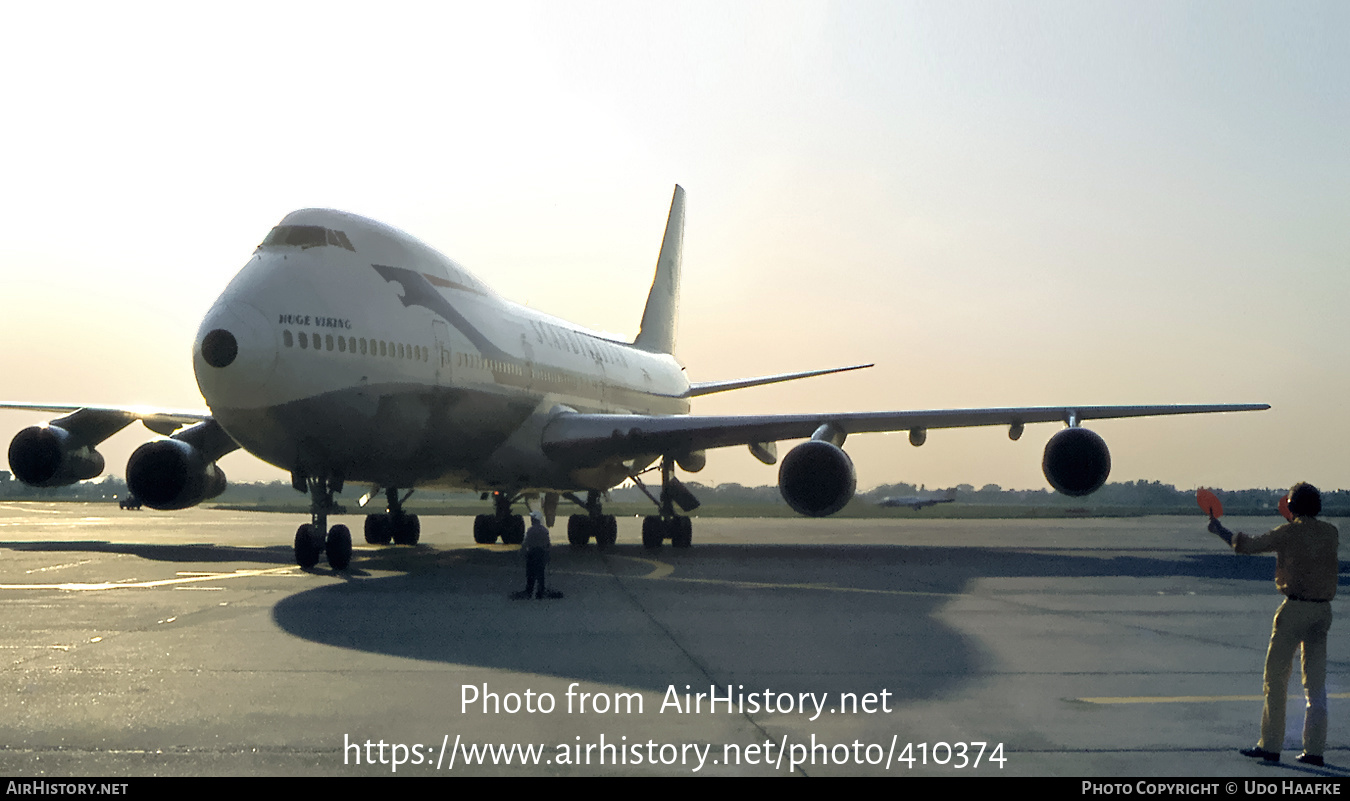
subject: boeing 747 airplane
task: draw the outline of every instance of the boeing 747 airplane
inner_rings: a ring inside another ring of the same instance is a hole
[[[956,499],[952,496],[942,497],[928,495],[924,496],[903,496],[885,497],[876,505],[885,508],[911,507],[915,512],[927,507],[945,503],[953,503]]]
[[[688,547],[692,538],[689,516],[699,503],[674,472],[701,470],[709,449],[745,445],[764,464],[777,463],[777,441],[805,439],[782,458],[778,482],[783,499],[800,514],[825,517],[841,509],[855,493],[855,470],[842,446],[849,434],[907,430],[911,444],[922,445],[928,429],[1004,424],[1015,441],[1029,423],[1061,422],[1042,453],[1044,474],[1055,490],[1085,496],[1105,483],[1111,462],[1104,440],[1080,424],[1091,419],[1267,409],[1267,405],[1086,406],[730,416],[692,416],[690,400],[703,395],[853,369],[843,368],[691,384],[674,354],[686,193],[677,185],[639,332],[632,342],[617,341],[502,298],[460,265],[400,230],[351,214],[318,208],[293,212],[269,233],[206,315],[193,342],[194,371],[209,413],[132,407],[5,403],[1,406],[63,415],[19,432],[8,447],[13,475],[33,487],[63,486],[98,476],[105,466],[96,446],[136,420],[165,437],[138,447],[125,467],[128,487],[146,506],[162,510],[183,509],[220,495],[227,481],[216,460],[239,447],[290,473],[293,487],[310,495],[311,519],[294,534],[295,561],[308,569],[323,556],[337,571],[346,568],[353,553],[348,526],[328,526],[328,515],[342,513],[333,497],[351,485],[369,488],[360,505],[383,492],[386,511],[365,516],[364,537],[370,544],[417,543],[420,521],[402,508],[414,488],[472,488],[490,495],[494,507],[474,520],[475,541],[520,543],[525,526],[516,504],[536,505],[551,525],[563,498],[581,509],[568,520],[569,543],[613,545],[617,521],[603,510],[604,492],[630,478],[650,496],[657,511],[642,522],[643,545]]]

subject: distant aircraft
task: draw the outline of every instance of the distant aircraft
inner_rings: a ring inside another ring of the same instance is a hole
[[[916,511],[931,506],[944,503],[951,503],[955,501],[955,497],[913,496],[884,497],[877,505],[883,507],[911,507]]]
[[[1005,425],[1015,441],[1028,423],[1059,421],[1066,426],[1045,447],[1042,467],[1052,487],[1071,496],[1092,493],[1105,482],[1111,465],[1104,441],[1079,424],[1090,419],[1267,409],[1266,404],[1023,408],[723,416],[690,415],[690,400],[703,395],[855,369],[868,365],[691,384],[673,355],[685,207],[685,191],[677,185],[639,332],[631,343],[618,341],[504,299],[452,260],[399,230],[353,214],[317,209],[294,211],[269,233],[201,322],[193,347],[194,374],[210,412],[99,405],[3,403],[0,408],[48,411],[64,416],[19,432],[8,447],[12,472],[29,486],[63,486],[100,475],[105,463],[95,446],[136,420],[167,438],[143,444],[125,467],[128,487],[146,506],[163,510],[186,508],[220,495],[227,481],[216,460],[239,447],[290,473],[294,488],[311,496],[311,521],[297,528],[294,559],[309,568],[324,554],[334,570],[346,568],[352,553],[350,529],[327,518],[344,511],[333,499],[351,483],[369,487],[359,505],[384,492],[386,511],[365,516],[364,535],[369,544],[417,543],[421,523],[402,507],[414,488],[473,488],[491,494],[494,510],[474,520],[475,541],[520,543],[525,525],[514,504],[541,508],[551,525],[561,498],[583,509],[568,520],[569,543],[614,544],[617,521],[603,511],[603,493],[629,478],[657,505],[642,524],[643,545],[688,547],[693,533],[688,513],[699,503],[675,476],[676,466],[695,473],[704,466],[708,449],[741,445],[767,465],[777,462],[776,441],[808,438],[785,455],[779,470],[780,492],[801,515],[828,516],[847,504],[856,489],[854,466],[841,447],[850,433],[908,430],[911,444],[921,445],[929,428]],[[659,495],[648,491],[641,478],[650,471],[660,480]]]

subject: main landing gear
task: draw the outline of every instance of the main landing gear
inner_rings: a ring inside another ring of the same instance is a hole
[[[400,499],[396,488],[386,488],[387,512],[383,514],[373,514],[366,517],[364,527],[364,536],[367,543],[377,545],[386,545],[391,542],[402,545],[416,545],[420,538],[420,521],[417,515],[404,513],[402,505],[412,495],[412,490]]]
[[[294,552],[297,565],[308,570],[316,565],[321,555],[325,555],[331,567],[339,571],[348,568],[352,553],[352,543],[350,531],[347,526],[339,524],[327,529],[327,515],[340,514],[345,510],[333,502],[333,494],[342,490],[342,481],[316,478],[303,478],[293,477],[293,485],[302,490],[307,489],[311,497],[311,510],[312,522],[300,526],[297,530],[294,542]]]
[[[586,509],[586,514],[572,514],[568,520],[568,542],[573,546],[579,547],[585,546],[593,536],[598,547],[602,549],[607,548],[615,544],[617,537],[617,523],[615,515],[603,515],[599,492],[591,491],[587,494],[586,503],[582,503],[574,494],[567,493],[566,497]]]
[[[692,543],[692,523],[689,517],[674,515],[668,518],[657,515],[643,517],[642,536],[644,548],[653,549],[660,548],[664,540],[669,539],[673,547],[682,548],[689,548]]]
[[[701,504],[693,495],[674,475],[674,461],[668,456],[663,458],[660,466],[662,482],[661,497],[657,501],[635,475],[634,480],[642,491],[658,506],[659,514],[643,518],[642,537],[644,548],[658,549],[668,538],[674,548],[689,548],[692,543],[692,523],[689,517],[677,515],[673,506],[677,505],[686,512],[691,512]]]
[[[502,492],[493,492],[494,512],[489,514],[480,514],[475,517],[473,534],[475,542],[481,544],[493,544],[500,538],[503,544],[518,545],[523,542],[526,527],[523,515],[512,515],[511,510],[512,502],[518,498]]]

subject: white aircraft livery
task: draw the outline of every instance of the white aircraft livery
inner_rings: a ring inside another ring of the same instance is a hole
[[[603,512],[604,492],[630,478],[651,498],[657,509],[641,526],[644,546],[691,543],[690,512],[699,504],[674,470],[699,471],[709,449],[745,445],[764,464],[777,463],[777,441],[807,439],[788,452],[779,466],[779,491],[801,515],[828,516],[848,503],[856,488],[855,468],[842,447],[848,434],[906,430],[917,447],[932,428],[1005,425],[1015,441],[1028,423],[1064,423],[1044,448],[1043,472],[1055,490],[1074,496],[1095,492],[1109,476],[1110,456],[1102,438],[1080,425],[1090,419],[1267,409],[1267,404],[1051,407],[730,416],[690,415],[690,400],[701,395],[856,369],[866,365],[716,382],[690,383],[674,354],[685,192],[677,185],[639,331],[633,342],[617,341],[501,298],[456,262],[397,229],[351,214],[318,208],[293,212],[271,231],[206,315],[193,342],[194,371],[210,413],[130,407],[3,403],[0,408],[46,411],[64,416],[18,432],[8,450],[13,474],[29,485],[53,488],[96,477],[105,469],[97,445],[136,420],[165,437],[139,446],[125,467],[129,490],[147,506],[162,510],[183,509],[220,495],[227,482],[216,460],[239,447],[291,474],[293,487],[311,496],[311,518],[294,535],[295,559],[306,569],[323,557],[339,571],[352,559],[352,538],[346,525],[328,526],[328,515],[342,513],[333,496],[350,484],[369,488],[360,505],[384,491],[386,510],[365,516],[364,537],[369,544],[417,543],[421,524],[402,508],[414,488],[471,488],[491,495],[493,510],[475,518],[474,538],[481,543],[522,541],[525,520],[512,507],[520,503],[542,511],[551,527],[562,498],[581,508],[568,521],[568,540],[575,545],[615,543],[616,518]],[[642,481],[649,472],[660,479],[655,495]]]

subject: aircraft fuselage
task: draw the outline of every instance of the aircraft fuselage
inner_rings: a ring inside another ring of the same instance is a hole
[[[458,264],[401,231],[355,215],[329,210],[302,210],[288,215],[255,253],[204,318],[195,341],[194,367],[199,386],[214,418],[237,443],[260,458],[292,473],[393,487],[427,486],[487,489],[605,489],[622,481],[629,472],[621,463],[570,471],[551,462],[539,449],[541,431],[553,415],[564,411],[674,415],[689,412],[688,381],[673,356],[647,352],[503,299]]]

